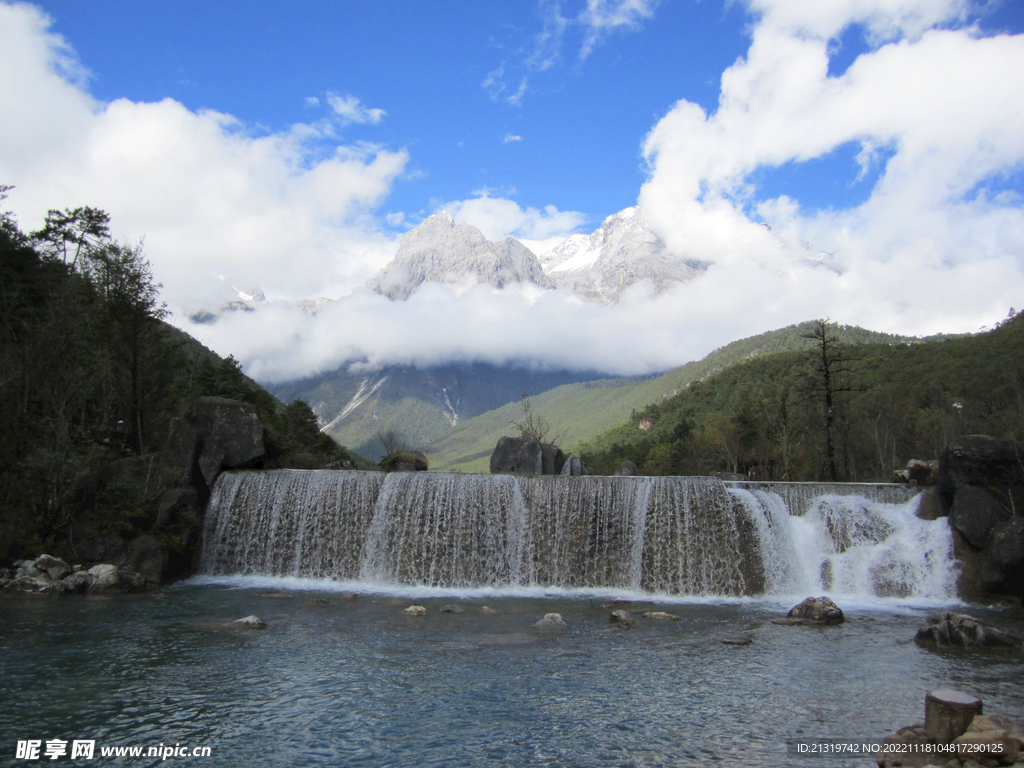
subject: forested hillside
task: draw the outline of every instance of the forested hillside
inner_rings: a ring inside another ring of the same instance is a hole
[[[717,471],[752,475],[762,479],[886,481],[911,458],[932,459],[956,435],[978,433],[1020,440],[1024,433],[1024,313],[1012,314],[996,329],[979,335],[938,340],[927,344],[846,344],[835,326],[822,321],[805,334],[809,349],[755,358],[727,368],[633,414],[629,420],[579,447],[583,458],[595,472],[610,472],[624,460],[634,461],[644,474],[708,474]]]
[[[573,450],[629,419],[635,412],[673,396],[693,382],[702,380],[736,363],[781,351],[810,350],[815,344],[806,336],[813,325],[809,321],[736,341],[714,351],[700,360],[691,362],[655,377],[613,378],[561,386],[545,392],[531,392],[533,408],[551,425],[551,433],[566,450]],[[466,471],[487,471],[489,458],[499,437],[509,433],[509,425],[522,414],[518,401],[461,423],[441,440],[427,447],[432,467],[460,469]],[[886,345],[923,343],[939,338],[920,339],[883,333],[852,326],[838,326],[833,329],[840,341],[847,344],[873,343]]]
[[[147,525],[151,500],[142,489],[121,487],[116,494],[100,479],[106,467],[124,458],[152,453],[162,448],[172,419],[183,414],[194,397],[217,394],[254,404],[266,428],[273,461],[282,466],[313,467],[356,458],[318,430],[313,412],[301,401],[285,406],[244,375],[234,358],[223,359],[163,321],[165,312],[141,243],[117,243],[109,235],[109,215],[89,207],[50,212],[42,230],[26,235],[0,204],[0,556],[36,553],[55,537],[68,536],[75,523],[85,521],[96,530],[128,535]],[[0,185],[0,203],[11,188]]]

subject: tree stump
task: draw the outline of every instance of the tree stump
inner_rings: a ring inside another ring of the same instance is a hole
[[[925,725],[928,738],[936,743],[948,743],[965,733],[974,717],[981,714],[983,710],[982,701],[958,691],[948,690],[935,690],[927,692],[925,706]]]

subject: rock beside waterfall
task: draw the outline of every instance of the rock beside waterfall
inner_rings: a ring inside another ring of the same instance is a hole
[[[479,610],[480,614],[491,615],[495,615],[499,613],[497,610],[493,609],[488,606],[484,605]]]
[[[254,405],[222,397],[201,397],[193,401],[185,417],[173,421],[167,451],[175,466],[188,468],[187,484],[208,492],[221,470],[257,466],[266,454],[263,425]]]
[[[638,466],[631,460],[626,460],[621,463],[614,473],[615,476],[635,476],[639,474]]]
[[[539,629],[552,630],[558,630],[567,629],[567,625],[559,613],[548,613],[540,620],[533,625]]]
[[[460,606],[456,604],[449,604],[441,607],[439,612],[445,613],[460,614],[465,613],[465,610]]]
[[[915,634],[914,641],[920,646],[939,648],[984,648],[1014,650],[1021,650],[1022,644],[1020,639],[1008,633],[987,626],[972,616],[947,612],[931,615],[925,624]]]
[[[985,546],[994,527],[1000,523],[1009,520],[1013,515],[1012,509],[993,491],[979,486],[965,486],[956,491],[949,514],[950,524],[974,547],[980,549]]]
[[[425,616],[427,612],[425,607],[416,605],[411,605],[402,611],[402,615],[413,616]]]
[[[232,626],[244,629],[267,629],[267,624],[256,615],[250,615],[243,618],[231,622]]]
[[[609,618],[609,622],[618,626],[625,628],[632,627],[635,623],[635,619],[628,611],[620,610],[615,610],[610,613]]]
[[[566,476],[581,476],[585,474],[585,469],[582,461],[577,455],[569,455],[566,459],[561,471],[561,475]]]
[[[808,597],[788,612],[786,619],[798,619],[802,623],[810,624],[831,625],[843,623],[845,619],[843,612],[832,600],[826,597]]]
[[[679,621],[682,619],[677,615],[661,611],[650,611],[642,614],[644,618],[663,621]]]
[[[557,446],[547,443],[542,443],[535,438],[503,436],[498,441],[490,459],[490,472],[523,475],[556,475],[561,473],[567,458]]]
[[[913,486],[934,486],[938,481],[939,462],[937,460],[925,461],[911,458],[905,469],[896,471],[894,481],[904,483]]]
[[[87,571],[80,566],[73,568],[61,559],[44,554],[33,560],[17,560],[11,579],[5,579],[0,586],[4,590],[34,594],[80,594],[85,592],[120,591],[135,591],[150,585],[140,573],[107,563],[94,566]]]
[[[998,439],[982,435],[956,437],[944,450],[939,460],[938,481],[944,492],[951,492],[966,486],[1015,486],[1024,485],[1024,463],[1020,460],[1024,454],[1024,446],[1013,441]]]

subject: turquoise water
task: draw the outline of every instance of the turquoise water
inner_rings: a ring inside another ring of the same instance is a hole
[[[499,596],[482,591],[366,594],[348,601],[325,585],[270,579],[195,580],[153,594],[59,599],[2,596],[0,606],[0,765],[72,765],[70,757],[36,762],[14,759],[18,739],[95,739],[97,759],[75,764],[98,765],[101,746],[172,745],[211,747],[211,758],[123,758],[115,763],[126,765],[605,766],[873,766],[871,758],[836,761],[788,757],[787,738],[843,738],[877,741],[897,727],[921,720],[926,689],[951,686],[981,697],[988,712],[1024,716],[1024,655],[932,654],[910,641],[930,609],[893,601],[846,608],[848,620],[843,626],[817,629],[771,625],[789,605],[754,600],[638,602],[628,607],[639,623],[626,631],[610,625],[599,595]],[[1008,610],[971,610],[996,625],[1024,635],[1024,619]],[[270,625],[266,631],[226,630],[221,623],[255,613]],[[561,612],[569,629],[546,635],[531,626],[547,612]],[[683,621],[662,624],[640,618],[644,610],[669,610]],[[426,618],[404,617],[399,611],[414,601],[428,609]],[[464,615],[438,612],[450,602],[466,607]],[[722,638],[751,637],[748,646],[724,645]],[[500,613],[486,616],[477,611],[485,602]]]

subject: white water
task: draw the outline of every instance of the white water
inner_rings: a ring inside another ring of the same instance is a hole
[[[227,473],[218,480],[206,517],[200,573],[210,576],[282,577],[333,583],[337,588],[404,593],[565,594],[684,599],[786,598],[814,593],[865,603],[889,598],[940,603],[954,600],[957,574],[947,521],[924,522],[915,516],[917,501],[903,488],[827,485],[817,497],[809,485],[792,492],[783,485],[726,484],[711,478],[528,477],[432,473],[299,472],[283,471]],[[799,505],[803,515],[791,515],[786,499]],[[902,495],[902,504],[884,503]]]

